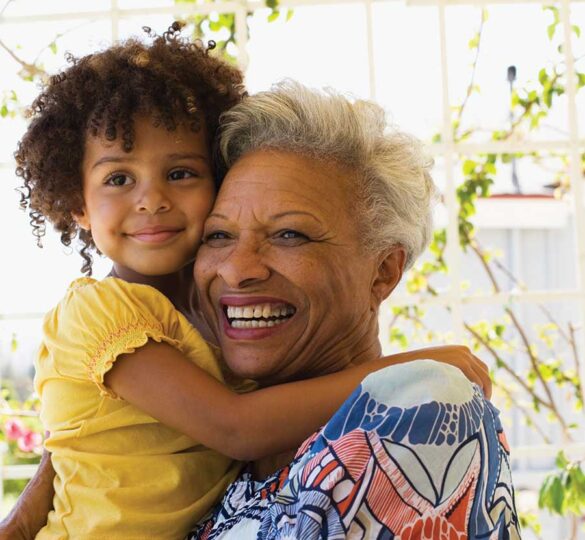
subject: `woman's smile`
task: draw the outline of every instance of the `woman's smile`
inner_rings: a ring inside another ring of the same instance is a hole
[[[268,337],[282,329],[294,316],[296,310],[294,306],[280,299],[269,297],[224,296],[219,299],[223,309],[224,316],[223,323],[224,330],[227,336],[233,339],[260,339]]]

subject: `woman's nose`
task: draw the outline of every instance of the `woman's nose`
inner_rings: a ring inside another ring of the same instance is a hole
[[[170,199],[163,186],[159,186],[153,183],[148,183],[141,191],[137,203],[137,212],[153,214],[152,215],[170,210],[172,204]]]
[[[267,280],[270,276],[270,269],[265,263],[260,243],[254,242],[245,242],[240,239],[237,244],[218,266],[217,271],[218,276],[232,289],[244,288],[256,283]]]

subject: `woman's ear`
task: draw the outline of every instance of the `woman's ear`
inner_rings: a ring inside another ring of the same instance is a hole
[[[88,231],[91,230],[90,221],[85,209],[83,209],[79,212],[72,212],[71,216],[80,228]]]
[[[379,261],[377,270],[377,274],[372,285],[372,294],[373,300],[377,303],[376,308],[387,298],[401,280],[406,260],[406,253],[404,248],[400,245],[396,245],[389,250]]]

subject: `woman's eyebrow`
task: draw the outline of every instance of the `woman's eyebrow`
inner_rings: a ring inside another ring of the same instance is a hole
[[[273,221],[277,220],[283,217],[299,215],[307,216],[311,218],[321,224],[322,222],[318,217],[313,214],[309,212],[297,210],[292,210],[290,211],[286,211],[271,215],[269,217],[270,220]],[[207,219],[216,218],[228,221],[230,220],[229,216],[213,211],[209,214]]]
[[[285,217],[299,215],[307,216],[311,218],[320,223],[323,223],[318,217],[313,214],[309,212],[298,210],[293,210],[289,211],[286,211],[271,215],[270,217],[272,220],[276,220]]]

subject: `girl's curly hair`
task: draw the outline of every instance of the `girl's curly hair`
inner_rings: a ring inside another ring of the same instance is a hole
[[[125,152],[131,151],[135,138],[133,118],[137,114],[145,114],[153,118],[154,125],[161,125],[170,131],[176,130],[178,124],[187,121],[193,131],[199,131],[203,119],[211,151],[221,114],[240,101],[245,94],[242,72],[209,53],[216,45],[210,41],[207,47],[200,42],[192,42],[180,36],[181,23],[176,22],[161,36],[154,35],[149,28],[143,28],[152,40],[148,44],[134,38],[78,59],[68,54],[69,67],[51,78],[41,93],[31,105],[32,120],[15,153],[17,166],[16,173],[22,180],[20,206],[28,211],[33,232],[40,247],[48,220],[61,235],[61,242],[67,247],[77,235],[81,243],[80,253],[84,260],[82,272],[91,274],[91,250],[96,248],[90,233],[79,228],[71,215],[83,210],[83,197],[81,167],[87,134],[104,136],[109,141],[120,139]]]

